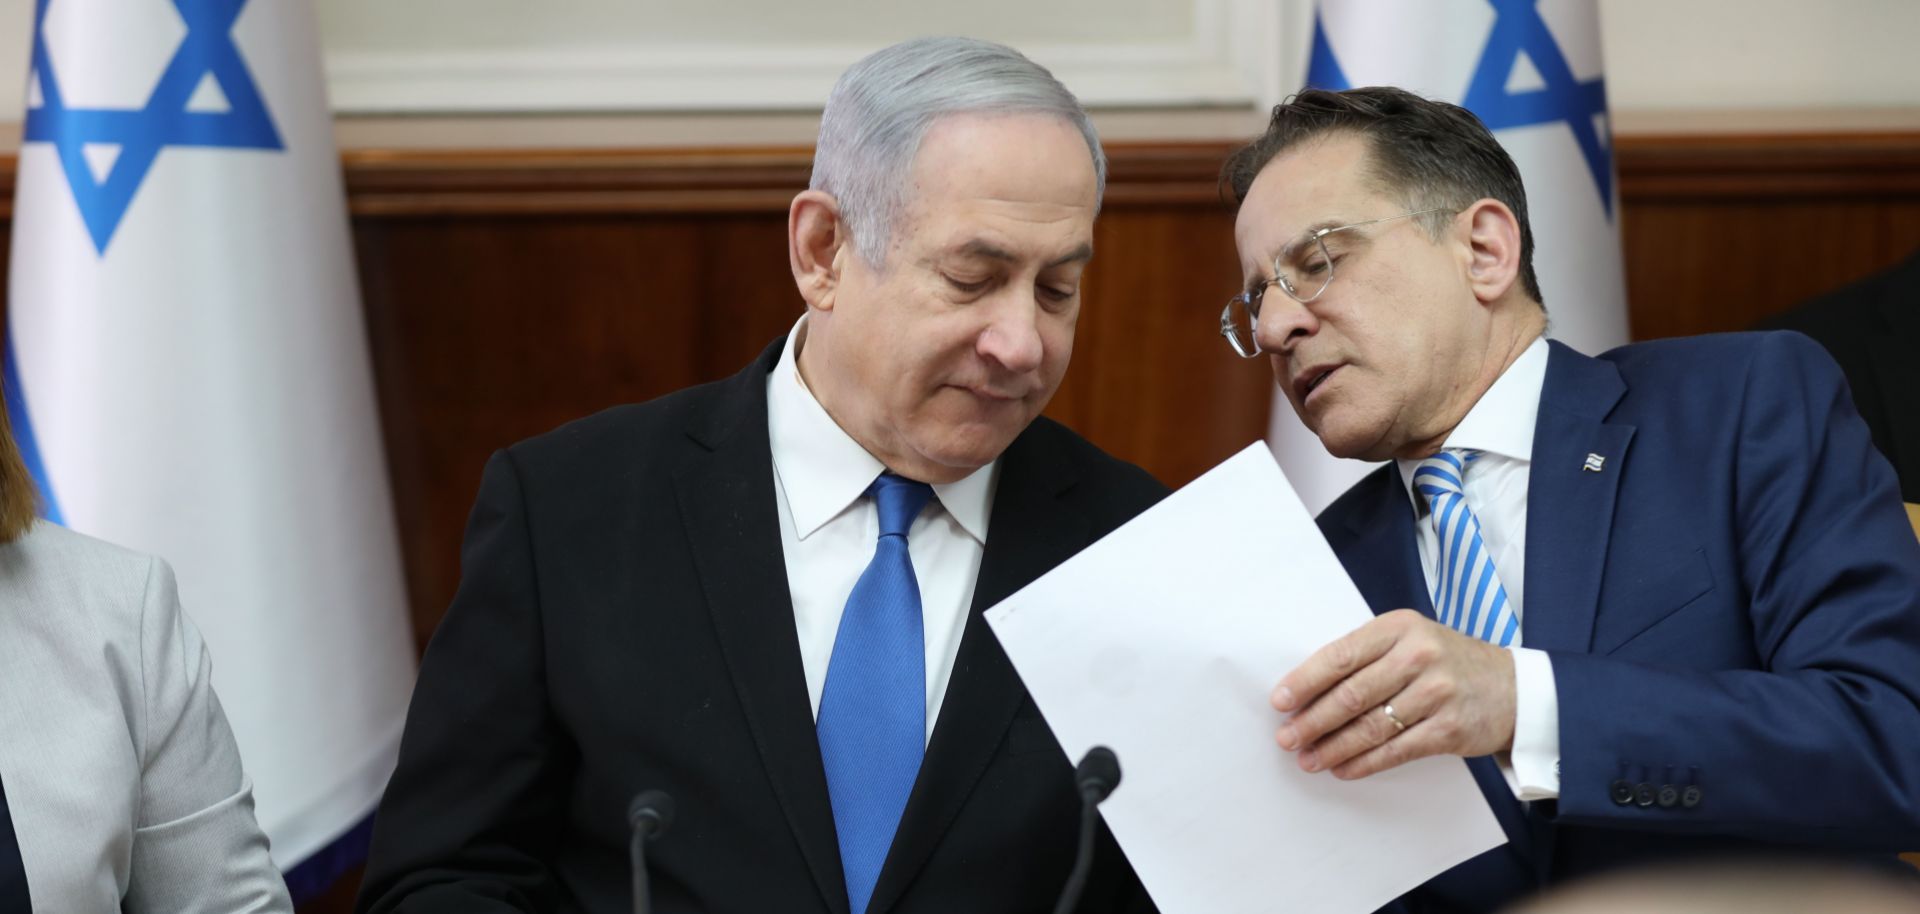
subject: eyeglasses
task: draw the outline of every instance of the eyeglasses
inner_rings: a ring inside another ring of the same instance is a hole
[[[1230,299],[1220,315],[1220,331],[1237,354],[1244,358],[1253,358],[1264,353],[1256,336],[1262,301],[1267,287],[1277,285],[1290,298],[1302,304],[1309,304],[1321,297],[1334,278],[1334,262],[1324,241],[1328,235],[1375,224],[1441,212],[1451,212],[1446,208],[1434,208],[1334,227],[1318,229],[1289,249],[1295,251],[1297,263],[1291,266],[1283,264],[1284,251],[1274,257],[1273,278],[1256,284]]]

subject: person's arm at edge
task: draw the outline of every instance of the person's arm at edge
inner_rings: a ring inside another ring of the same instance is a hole
[[[555,844],[560,829],[568,751],[548,712],[541,610],[523,481],[511,451],[500,451],[488,461],[464,539],[460,588],[425,653],[409,711],[396,768],[376,817],[372,851],[356,910],[370,914],[393,912],[531,912],[551,908],[553,884],[544,852]]]
[[[1911,733],[1920,732],[1920,554],[1904,518],[1890,469],[1873,447],[1830,357],[1797,333],[1763,339],[1752,360],[1742,410],[1735,534],[1742,538],[1737,582],[1750,596],[1754,644],[1768,670],[1712,672],[1651,667],[1605,657],[1562,653],[1551,654],[1560,703],[1562,777],[1559,822],[1654,830],[1732,834],[1797,843],[1893,850],[1920,843],[1920,803],[1909,787],[1920,780],[1920,755],[1911,750]],[[1700,782],[1698,808],[1621,806],[1608,791],[1623,765],[1646,768],[1664,780],[1667,765]],[[1844,561],[1835,561],[1829,535],[1848,542]]]
[[[211,683],[211,657],[198,631],[181,610],[174,576],[163,560],[151,559],[139,617],[142,699],[139,716],[141,780],[124,911],[175,914],[292,914],[293,909],[284,880],[269,855],[268,842],[255,818],[251,789],[232,733]]]

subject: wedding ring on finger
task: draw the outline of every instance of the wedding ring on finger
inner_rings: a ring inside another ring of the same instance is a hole
[[[1385,716],[1394,725],[1396,734],[1405,730],[1407,725],[1399,719],[1394,710],[1392,705],[1389,703],[1381,706],[1381,710]]]

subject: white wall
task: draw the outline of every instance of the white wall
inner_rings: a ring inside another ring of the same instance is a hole
[[[1247,106],[1263,101],[1299,65],[1301,38],[1262,40],[1304,20],[1304,0],[837,0],[817,4],[782,0],[542,0],[320,0],[317,7],[337,107],[352,111],[430,108],[470,110],[792,109],[817,104],[826,83],[858,51],[917,33],[966,32],[1004,40],[1029,50],[1095,104],[1138,106]],[[1615,112],[1834,108],[1920,108],[1920,73],[1911,44],[1920,33],[1920,1],[1893,0],[1600,0],[1610,96]],[[32,0],[0,0],[0,123],[18,121],[23,105]],[[56,4],[168,3],[164,0],[50,0]]]
[[[1275,0],[843,0],[827,3],[732,0],[694,4],[665,0],[575,0],[537,5],[519,0],[329,0],[320,8],[334,102],[342,110],[365,112],[560,110],[591,111],[814,110],[844,67],[874,48],[915,35],[967,33],[1010,43],[1051,68],[1090,104],[1138,106],[1246,105],[1279,77],[1254,35],[1279,33]]]
[[[1909,0],[1600,0],[1609,97],[1616,111],[1699,110],[1840,107],[1920,107],[1920,61],[1916,61],[1916,41],[1920,39],[1920,2]]]
[[[828,3],[734,0],[701,3],[682,0],[363,0],[322,0],[317,11],[330,49],[455,50],[486,48],[512,51],[531,44],[584,49],[656,42],[658,37],[685,44],[778,46],[847,43],[877,46],[914,34],[981,34],[985,37],[1016,36],[1040,42],[1138,40],[1187,30],[1191,3],[1154,0],[972,0],[962,3],[915,0],[834,0]]]

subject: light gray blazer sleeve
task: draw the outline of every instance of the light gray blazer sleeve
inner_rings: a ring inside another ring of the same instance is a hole
[[[197,630],[181,611],[173,574],[164,561],[152,560],[139,625],[145,695],[138,726],[141,781],[127,897],[123,909],[130,914],[170,912],[288,912],[292,910],[283,878],[270,859],[267,840],[256,822],[251,792],[232,733],[211,684],[211,658]]]
[[[165,563],[42,523],[20,540],[0,547],[0,769],[35,911],[123,911],[132,914],[292,913],[291,903],[253,812],[251,791],[229,726],[210,684],[210,654],[181,609],[172,572]]]

